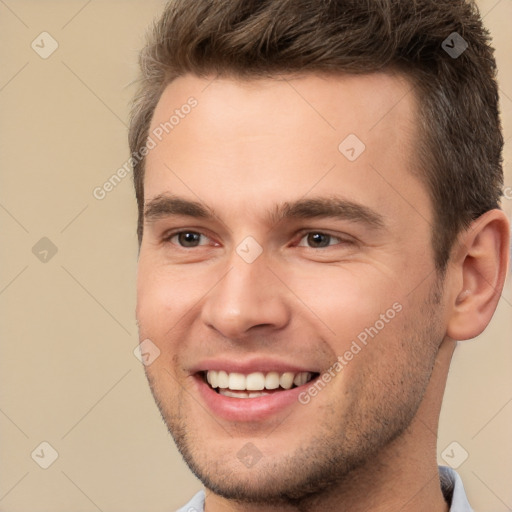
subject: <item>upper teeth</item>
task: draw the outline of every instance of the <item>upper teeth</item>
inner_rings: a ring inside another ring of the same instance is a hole
[[[221,371],[210,370],[206,372],[206,377],[208,382],[212,388],[216,388],[236,390],[249,390],[256,391],[266,389],[272,390],[280,387],[286,389],[291,389],[293,385],[300,386],[311,380],[312,374],[309,372],[301,372],[297,373],[289,372],[282,373],[274,372],[269,372],[265,374],[261,372],[256,372],[246,375],[239,373],[229,373]]]

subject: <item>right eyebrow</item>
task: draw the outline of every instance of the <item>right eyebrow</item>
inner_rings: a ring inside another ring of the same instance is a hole
[[[168,194],[162,194],[153,198],[145,205],[144,212],[145,221],[149,223],[154,222],[164,217],[175,216],[179,215],[207,219],[211,219],[216,217],[215,213],[210,209],[198,202],[184,199]]]
[[[271,217],[273,223],[277,223],[287,219],[306,219],[333,218],[366,224],[369,227],[377,230],[384,229],[386,225],[384,217],[379,213],[367,206],[351,201],[337,197],[317,197],[308,199],[302,199],[292,202],[287,202],[279,206],[272,212]]]

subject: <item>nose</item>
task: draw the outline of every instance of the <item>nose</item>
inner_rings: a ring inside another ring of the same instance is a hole
[[[208,327],[213,329],[225,337],[235,340],[242,339],[253,333],[270,333],[286,326],[290,320],[290,309],[287,303],[285,288],[270,269],[265,257],[261,257],[251,263],[246,263],[236,253],[232,260],[231,268],[212,290],[208,295],[202,309],[202,320]]]

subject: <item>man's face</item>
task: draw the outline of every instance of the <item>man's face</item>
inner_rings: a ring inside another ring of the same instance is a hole
[[[139,262],[137,311],[141,340],[150,339],[162,353],[146,370],[157,405],[187,462],[211,490],[226,497],[251,500],[301,496],[338,482],[350,472],[376,457],[409,427],[425,393],[444,330],[443,309],[434,296],[437,280],[431,243],[432,210],[425,187],[413,174],[417,118],[411,86],[405,79],[384,74],[358,76],[239,81],[226,78],[211,80],[182,76],[166,88],[157,107],[150,131],[162,138],[147,156],[145,183],[146,215]],[[162,137],[162,125],[173,116],[172,129]],[[192,96],[194,108],[182,108]]]

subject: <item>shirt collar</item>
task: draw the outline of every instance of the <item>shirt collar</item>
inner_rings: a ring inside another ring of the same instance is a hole
[[[462,481],[459,475],[451,468],[443,466],[439,466],[439,472],[441,484],[441,488],[446,501],[450,506],[450,512],[474,512],[467,499]]]

